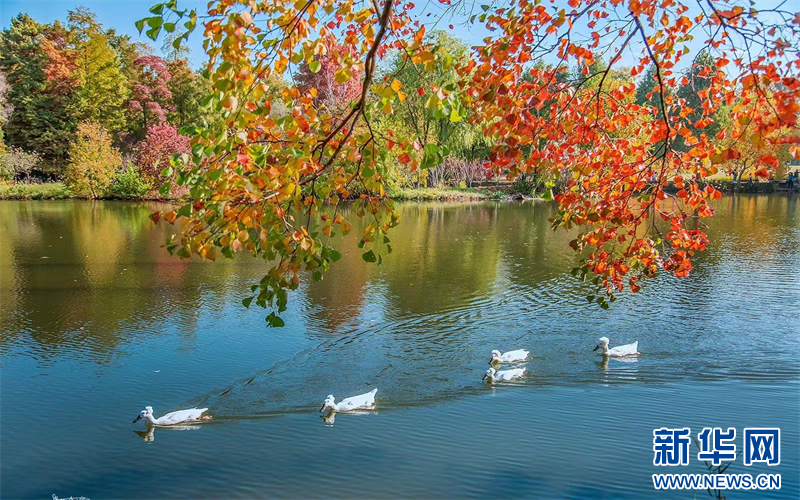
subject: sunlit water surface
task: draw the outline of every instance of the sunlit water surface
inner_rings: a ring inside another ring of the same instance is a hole
[[[177,260],[161,247],[167,232],[146,220],[154,205],[106,202],[0,202],[0,426],[0,495],[4,498],[87,497],[91,498],[358,497],[710,498],[708,492],[657,492],[650,475],[659,472],[707,472],[701,461],[667,471],[653,466],[652,432],[655,427],[737,427],[781,427],[781,466],[744,467],[739,459],[727,473],[782,473],[782,490],[726,492],[728,498],[798,498],[800,491],[800,201],[779,195],[728,197],[719,201],[708,231],[713,242],[688,279],[660,278],[636,296],[625,295],[607,310],[586,303],[587,289],[566,273],[574,266],[567,233],[548,229],[553,206],[541,203],[419,204],[400,205],[401,225],[390,234],[394,251],[380,267],[364,263],[352,237],[338,244],[344,256],[322,282],[305,284],[292,295],[284,329],[266,329],[263,309],[244,310],[240,300],[267,268],[262,261],[247,258],[215,263]],[[531,349],[530,375],[521,382],[490,387],[480,382],[492,349]],[[130,422],[146,404],[158,415],[192,405],[209,406],[215,421],[181,430],[147,428]],[[327,394],[344,397],[379,388],[377,411],[325,420],[316,412]],[[643,354],[634,360],[603,360],[591,351],[602,334],[611,338],[612,346],[638,340]]]

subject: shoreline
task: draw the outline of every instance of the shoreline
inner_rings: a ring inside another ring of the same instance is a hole
[[[428,188],[393,190],[387,192],[387,197],[397,202],[412,201],[472,202],[477,201],[504,201],[523,200],[534,201],[542,198],[513,193],[509,192],[508,186],[491,187],[459,188],[452,187],[444,188]],[[73,196],[67,187],[61,182],[48,182],[50,183],[12,184],[0,185],[0,200],[13,201],[28,201],[87,200],[89,199]],[[113,197],[103,197],[96,200],[109,201],[152,202],[170,202],[176,200],[146,197],[133,199]]]
[[[511,190],[508,184],[496,186],[484,186],[469,188],[448,187],[444,188],[413,188],[387,191],[387,197],[397,202],[430,201],[455,202],[498,201],[544,201],[542,197],[525,195]],[[86,198],[75,197],[63,182],[0,184],[0,201],[86,200]],[[747,181],[735,183],[731,181],[718,181],[710,180],[710,184],[727,195],[734,194],[792,194],[798,192],[798,186],[794,186],[793,192],[787,189],[784,181],[773,181],[763,182]],[[102,201],[159,202],[169,202],[174,200],[159,198],[130,198],[104,197],[97,199]],[[670,183],[664,190],[669,193],[677,191]]]

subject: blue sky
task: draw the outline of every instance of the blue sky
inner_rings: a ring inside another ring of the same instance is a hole
[[[161,40],[153,42],[143,35],[139,34],[133,23],[141,18],[151,16],[148,9],[160,0],[0,0],[0,26],[4,29],[10,25],[11,20],[20,13],[27,13],[37,21],[43,23],[49,23],[58,20],[65,23],[69,12],[82,4],[97,15],[97,19],[106,29],[113,28],[119,33],[130,35],[134,40],[146,43],[154,48],[155,52],[160,54]],[[466,19],[463,15],[453,19],[446,18],[439,21],[437,28],[447,30],[471,44],[476,44],[490,32],[481,26],[474,26],[467,30],[462,25],[456,25],[452,31],[447,28],[451,22],[457,23]],[[193,67],[199,67],[204,61],[202,46],[202,33],[197,31],[189,38],[190,59]],[[178,6],[183,9],[196,9],[202,13],[206,8],[207,0],[178,0]],[[430,19],[425,16],[426,11],[422,7],[417,9],[422,15],[422,21]],[[427,7],[436,14],[438,5]],[[420,4],[427,3],[420,0]]]
[[[148,10],[157,0],[0,0],[0,25],[3,29],[9,26],[12,19],[22,12],[26,12],[39,22],[48,23],[58,19],[65,23],[68,11],[80,5],[85,6],[97,15],[98,21],[106,28],[113,28],[119,33],[130,35],[135,40],[151,45],[157,54],[160,53],[161,41],[153,42],[138,33],[134,25],[135,21],[151,15]],[[463,23],[470,14],[462,11],[452,17],[446,16],[437,23],[436,28],[446,30],[465,41],[469,45],[479,44],[482,39],[491,33],[479,23],[466,27]],[[430,22],[439,17],[441,7],[438,3],[420,0],[415,10],[418,18],[430,29],[435,28]],[[205,60],[202,48],[202,34],[199,29],[189,39],[191,65],[197,69]],[[179,8],[194,9],[204,12],[208,0],[178,0]],[[639,57],[629,51],[623,55],[622,65],[631,66]],[[757,7],[764,8],[773,6],[780,0],[758,0]],[[463,3],[479,12],[478,3]],[[556,0],[556,5],[565,4],[567,0]],[[698,45],[699,39],[689,44]],[[451,23],[455,25],[452,30],[448,27]],[[432,15],[426,16],[429,11]]]
[[[107,29],[114,28],[118,33],[130,35],[133,40],[148,44],[155,49],[155,53],[160,54],[161,40],[153,42],[144,35],[140,35],[134,25],[135,21],[152,15],[149,11],[150,7],[162,0],[0,0],[0,28],[5,29],[10,25],[12,19],[20,13],[27,13],[37,21],[43,23],[49,23],[58,20],[65,23],[69,11],[81,5],[94,12],[102,26]],[[452,17],[447,16],[437,22],[435,28],[448,31],[471,45],[476,44],[491,33],[478,23],[468,29],[462,24],[468,16],[462,12]],[[202,33],[199,28],[189,39],[191,65],[197,69],[205,60],[202,46]],[[429,25],[429,30],[435,27],[429,22],[438,17],[440,6],[435,2],[429,3],[424,0],[419,0],[416,10],[421,21]],[[178,0],[178,6],[183,9],[195,9],[199,12],[204,12],[207,5],[207,0]],[[448,27],[451,23],[456,24],[452,30]],[[482,12],[475,4],[476,12]],[[429,17],[425,15],[429,12],[433,14]]]
[[[66,22],[68,11],[82,5],[88,8],[97,15],[98,20],[106,29],[113,28],[119,33],[130,35],[134,40],[147,43],[156,49],[156,53],[160,53],[161,41],[154,43],[145,36],[139,34],[134,24],[136,20],[153,15],[147,10],[159,0],[0,0],[0,23],[3,29],[9,26],[12,19],[22,12],[26,13],[39,22],[48,23],[57,19]],[[191,51],[191,62],[194,67],[198,66],[204,61],[201,34],[197,34],[189,39],[189,47]],[[179,7],[184,8],[196,8],[200,10],[204,9],[207,2],[202,0],[179,0]]]

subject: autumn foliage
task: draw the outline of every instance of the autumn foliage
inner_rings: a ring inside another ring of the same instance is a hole
[[[131,99],[128,103],[130,113],[139,120],[143,130],[147,130],[149,126],[165,123],[168,112],[174,109],[170,102],[172,94],[168,87],[168,83],[171,78],[166,62],[157,56],[144,56],[136,59],[134,65],[139,76],[138,80],[133,86]]]
[[[300,92],[316,93],[315,99],[317,103],[323,105],[332,110],[341,111],[351,102],[359,97],[361,92],[361,81],[360,74],[353,75],[351,60],[355,54],[353,50],[337,43],[336,38],[330,35],[325,40],[319,53],[309,62],[304,62],[296,79]]]
[[[410,87],[394,73],[376,79],[379,59],[399,51],[415,72],[430,72],[455,62],[426,35],[426,26],[415,18],[414,4],[389,0],[364,3],[347,0],[256,0],[246,3],[217,0],[209,4],[202,27],[213,89],[212,103],[224,115],[224,123],[193,136],[192,155],[179,169],[175,182],[193,188],[180,210],[153,214],[154,220],[184,219],[181,235],[168,246],[183,257],[249,252],[276,263],[244,302],[284,310],[287,290],[297,286],[303,268],[318,279],[338,255],[328,239],[335,232],[348,232],[350,225],[335,208],[357,190],[354,213],[370,220],[359,242],[365,261],[379,261],[391,248],[387,232],[398,222],[383,188],[386,163],[392,158],[410,171],[434,167],[443,160],[439,146],[397,136],[391,129],[376,132],[376,118],[393,114],[412,92],[425,100],[425,108],[454,123],[466,120],[481,128],[492,149],[485,167],[512,178],[534,173],[565,185],[555,198],[561,208],[552,225],[578,231],[571,245],[582,261],[573,273],[607,292],[596,301],[603,307],[624,287],[634,291],[663,270],[682,277],[690,274],[693,257],[708,244],[701,220],[714,212],[709,202],[722,194],[701,181],[741,155],[743,143],[765,152],[757,157],[756,175],[766,178],[779,162],[767,146],[785,145],[796,159],[800,155],[798,129],[800,14],[778,7],[760,12],[748,2],[703,1],[571,0],[565,6],[526,0],[482,6],[464,24],[483,23],[492,34],[457,63],[457,82]],[[154,7],[154,17],[138,22],[154,39],[162,29],[171,32],[179,21],[190,31],[197,25],[198,13],[180,10],[174,0]],[[318,99],[329,79],[315,77],[326,63],[348,104],[334,114]],[[294,63],[309,69],[286,89],[269,83],[286,76]],[[692,38],[713,58],[713,67],[693,64]],[[637,101],[635,80],[648,69],[653,89]],[[628,81],[618,79],[623,56],[634,54]],[[717,127],[716,116],[724,105],[731,124]],[[701,89],[689,96],[667,91],[681,86]],[[279,105],[289,112],[278,118],[271,111]],[[280,323],[274,311],[268,318],[271,324]],[[439,0],[445,12],[451,1]],[[331,46],[350,48],[331,53]]]
[[[176,127],[164,123],[159,125],[153,125],[148,128],[144,140],[139,143],[136,148],[136,161],[139,171],[144,178],[154,184],[160,185],[163,179],[161,175],[162,170],[170,165],[170,160],[173,155],[189,152],[189,138],[178,133]]]
[[[79,124],[76,138],[71,147],[69,155],[69,163],[66,176],[68,185],[75,195],[88,198],[98,198],[104,196],[113,183],[117,170],[121,168],[122,158],[118,150],[112,146],[111,136],[96,122],[87,121]]]

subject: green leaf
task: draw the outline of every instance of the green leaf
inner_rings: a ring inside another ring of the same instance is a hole
[[[152,28],[157,28],[161,27],[163,23],[163,19],[159,16],[155,16],[148,19],[147,20],[147,24]]]
[[[373,263],[377,261],[377,257],[374,252],[371,250],[361,255],[364,261],[368,262]]]
[[[313,60],[309,64],[308,63],[309,69],[312,73],[318,73],[321,69],[321,64],[319,61]]]
[[[341,253],[337,251],[331,249],[330,252],[330,259],[332,262],[336,262],[342,258]]]
[[[321,281],[323,276],[322,272],[317,270],[316,270],[312,272],[313,281]]]
[[[164,30],[170,33],[174,31],[175,27],[175,23],[165,23],[163,26]]]
[[[163,4],[157,4],[150,8],[149,11],[154,14],[158,15],[162,14],[163,9],[165,4],[161,3]]]
[[[192,205],[190,204],[185,204],[179,209],[178,209],[176,213],[181,216],[186,217],[190,217],[191,215],[192,209]]]
[[[227,91],[233,87],[233,83],[228,79],[222,79],[217,81],[214,85],[216,88],[224,92]]]
[[[137,21],[136,20],[135,25],[139,33],[141,34],[142,31],[147,20],[148,19],[141,19]]]
[[[285,326],[285,322],[273,312],[272,311],[265,319],[269,325],[269,326],[274,327],[281,327]]]
[[[249,307],[252,302],[254,298],[253,296],[249,297],[248,297],[242,300],[242,303],[245,308],[249,308]]]

